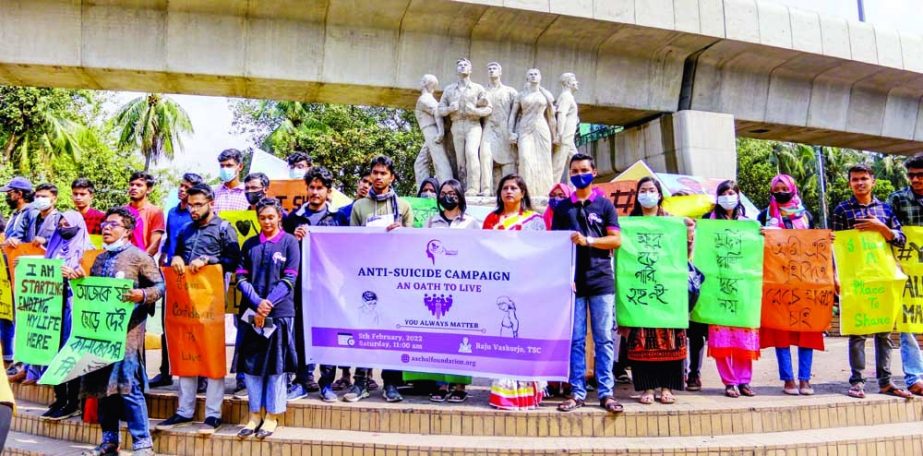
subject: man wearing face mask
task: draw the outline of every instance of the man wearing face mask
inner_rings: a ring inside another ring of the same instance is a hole
[[[219,167],[220,165],[219,178],[222,183],[213,189],[214,193],[214,209],[219,215],[222,211],[229,210],[246,210],[249,206],[245,193],[245,186],[240,180],[239,175],[243,168],[242,161],[242,153],[236,149],[228,149],[221,152],[218,157]]]
[[[2,245],[15,246],[24,242],[31,242],[34,236],[33,226],[40,212],[30,204],[33,199],[33,188],[31,182],[23,177],[14,177],[8,184],[0,188],[0,192],[6,193],[6,201],[12,212],[4,231],[6,239]],[[25,371],[21,369],[21,362],[13,366],[14,344],[14,335],[15,327],[13,322],[9,320],[0,320],[0,345],[2,345],[4,365],[8,375],[15,376],[21,381],[25,376]]]
[[[595,348],[595,375],[597,380],[599,405],[610,413],[620,413],[624,407],[614,399],[614,383],[612,373],[613,359],[617,349],[612,333],[615,324],[614,305],[614,275],[612,265],[612,251],[620,247],[621,241],[617,212],[611,201],[602,194],[594,190],[592,183],[598,172],[592,157],[584,154],[575,154],[570,161],[569,173],[571,182],[576,189],[569,199],[561,201],[554,210],[552,230],[572,231],[571,239],[576,246],[576,264],[574,280],[576,294],[569,381],[572,387],[572,396],[560,404],[558,410],[567,412],[584,406],[586,398],[586,356],[585,351],[587,324],[591,325]],[[586,321],[589,310],[590,322]]]
[[[333,188],[333,176],[325,167],[313,167],[304,178],[307,194],[307,202],[283,219],[283,230],[293,235],[300,242],[307,236],[311,226],[349,226],[349,221],[336,211],[331,210],[328,201],[329,195]],[[295,309],[295,334],[298,368],[296,375],[288,389],[287,400],[296,400],[304,397],[311,392],[321,391],[321,399],[329,402],[336,401],[337,397],[331,388],[337,371],[335,366],[322,365],[320,382],[315,381],[314,372],[315,364],[307,364],[304,349],[303,312],[303,300],[301,296],[301,285],[302,275],[299,273],[294,293]]]
[[[55,231],[62,216],[55,207],[58,193],[58,189],[54,184],[44,183],[36,187],[33,205],[39,212],[34,224],[33,223],[34,236],[32,242],[37,245],[45,245]]]
[[[178,195],[179,203],[168,211],[166,223],[167,230],[166,237],[161,250],[161,261],[163,266],[169,266],[177,247],[177,239],[182,228],[193,220],[188,207],[188,191],[191,187],[204,183],[202,177],[194,173],[184,173],[178,189]],[[149,381],[149,387],[163,387],[173,385],[173,380],[170,374],[168,350],[166,342],[166,333],[161,336],[161,347],[162,359],[159,374]],[[160,315],[163,319],[164,312]]]
[[[258,202],[265,197],[270,183],[269,178],[263,173],[258,172],[249,174],[244,178],[245,194],[250,209],[256,210],[255,209]]]
[[[312,159],[305,153],[300,151],[296,151],[287,157],[287,161],[289,169],[289,179],[303,179],[311,171],[312,165]]]
[[[187,203],[192,221],[181,230],[176,240],[176,249],[170,265],[177,274],[196,273],[202,268],[208,265],[220,264],[223,271],[235,270],[240,258],[240,249],[236,232],[229,223],[217,216],[214,210],[214,198],[212,190],[206,185],[200,184],[187,189]],[[156,429],[166,429],[192,420],[195,411],[196,395],[199,380],[195,377],[179,377],[180,383],[177,413],[158,425]],[[206,409],[205,430],[199,433],[213,433],[221,424],[221,408],[224,395],[224,378],[215,379],[208,378],[206,392]]]

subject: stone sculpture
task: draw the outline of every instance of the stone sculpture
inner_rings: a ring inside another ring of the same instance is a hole
[[[490,81],[487,86],[487,97],[492,108],[491,114],[485,119],[483,135],[480,147],[481,180],[480,184],[481,194],[492,195],[501,177],[517,172],[517,151],[510,141],[510,115],[518,93],[514,88],[504,85],[501,80],[502,72],[502,66],[496,62],[492,62],[487,65],[487,70]]]
[[[556,101],[557,145],[552,155],[553,169],[553,179],[557,182],[564,179],[569,160],[577,151],[575,138],[579,123],[578,112],[578,106],[573,95],[578,89],[578,82],[574,73],[563,73],[560,77],[561,91]]]
[[[458,81],[448,86],[443,93],[439,103],[438,115],[449,118],[451,122],[451,130],[458,169],[458,178],[465,186],[467,195],[476,195],[483,192],[481,185],[481,166],[479,160],[479,149],[482,137],[482,131],[481,118],[488,116],[493,112],[484,87],[471,81],[470,77],[472,65],[468,59],[463,58],[456,61]]]
[[[519,161],[518,168],[520,176],[524,179],[529,187],[531,196],[547,196],[554,184],[552,160],[552,148],[556,133],[553,95],[541,86],[541,72],[537,69],[530,69],[527,73],[525,86],[514,102],[509,121],[510,142],[517,144]]]
[[[434,96],[434,92],[438,86],[438,79],[433,74],[427,74],[422,77],[420,84],[421,94],[417,100],[414,113],[418,124],[422,131],[424,142],[414,164],[415,177],[418,189],[426,178],[430,177],[430,167],[434,169],[436,177],[441,183],[453,177],[453,171],[443,143],[445,134],[443,117],[438,114],[439,106]]]

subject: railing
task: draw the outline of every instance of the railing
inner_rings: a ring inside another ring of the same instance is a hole
[[[578,134],[575,140],[576,146],[580,147],[589,143],[597,141],[614,135],[623,130],[623,127],[619,126],[593,125],[588,133],[584,134]]]

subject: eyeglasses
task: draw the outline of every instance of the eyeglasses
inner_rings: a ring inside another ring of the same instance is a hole
[[[104,229],[108,227],[115,228],[125,227],[124,226],[124,225],[119,222],[113,221],[105,221],[100,224],[101,229]]]

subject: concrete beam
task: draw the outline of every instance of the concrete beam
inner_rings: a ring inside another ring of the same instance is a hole
[[[412,107],[421,74],[436,73],[444,87],[454,79],[454,60],[465,55],[474,62],[476,82],[486,80],[484,67],[489,60],[503,63],[505,83],[519,87],[528,67],[543,69],[546,87],[557,93],[556,79],[561,72],[576,71],[583,90],[577,94],[583,121],[625,125],[644,121],[658,114],[678,111],[685,60],[698,54],[690,109],[732,114],[739,134],[853,147],[873,145],[877,151],[905,153],[923,148],[923,38],[754,0],[337,0],[0,0],[0,82],[11,84],[166,92]]]

